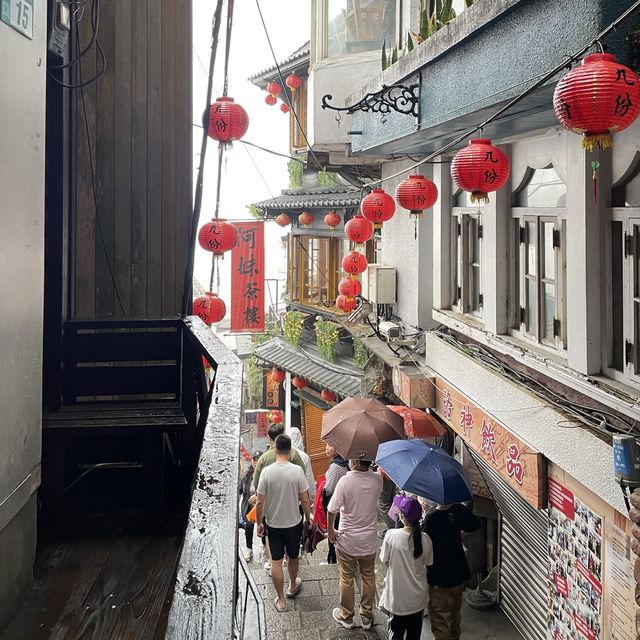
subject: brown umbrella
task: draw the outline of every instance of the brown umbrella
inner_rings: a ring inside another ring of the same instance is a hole
[[[388,409],[382,402],[372,398],[347,398],[335,406],[323,415],[321,438],[331,446],[342,456],[347,459],[353,459],[374,460],[380,443],[405,438],[403,417]]]

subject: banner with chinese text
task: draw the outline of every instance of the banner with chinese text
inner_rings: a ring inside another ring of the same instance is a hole
[[[264,305],[264,223],[260,221],[251,222],[240,222],[235,224],[238,231],[238,243],[231,253],[232,267],[231,290],[231,332],[264,331],[265,326]]]
[[[262,407],[268,409],[284,409],[284,401],[285,397],[284,390],[281,383],[274,380],[272,378],[270,370],[265,370],[263,376],[263,398]]]
[[[464,441],[470,447],[480,455],[513,487],[531,504],[537,509],[545,508],[546,482],[544,460],[542,455],[527,445],[491,416],[474,404],[444,379],[436,377],[436,406],[435,411]]]

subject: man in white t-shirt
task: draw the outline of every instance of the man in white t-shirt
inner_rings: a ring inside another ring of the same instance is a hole
[[[266,526],[266,534],[269,544],[272,562],[271,569],[273,582],[277,595],[274,601],[277,611],[286,611],[286,597],[295,597],[301,589],[302,583],[298,577],[299,553],[303,526],[300,505],[306,522],[310,522],[310,501],[307,482],[303,470],[289,461],[291,450],[291,439],[285,435],[279,435],[275,440],[276,461],[264,469],[260,477],[257,490],[256,520],[258,524],[258,535],[262,536],[265,531],[263,516]],[[283,560],[285,551],[288,557],[288,570],[290,581],[288,592],[284,593]]]

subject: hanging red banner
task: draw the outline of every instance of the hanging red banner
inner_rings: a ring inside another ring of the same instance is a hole
[[[231,332],[264,331],[265,326],[264,305],[264,223],[260,221],[235,223],[238,234],[238,244],[232,251],[231,308]]]

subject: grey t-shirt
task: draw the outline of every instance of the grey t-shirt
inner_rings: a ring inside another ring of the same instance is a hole
[[[299,466],[287,461],[283,463],[277,462],[266,467],[261,473],[257,490],[258,494],[265,496],[264,514],[267,525],[276,528],[289,528],[297,525],[302,519],[299,508],[299,494],[308,490],[308,483],[302,470]]]

